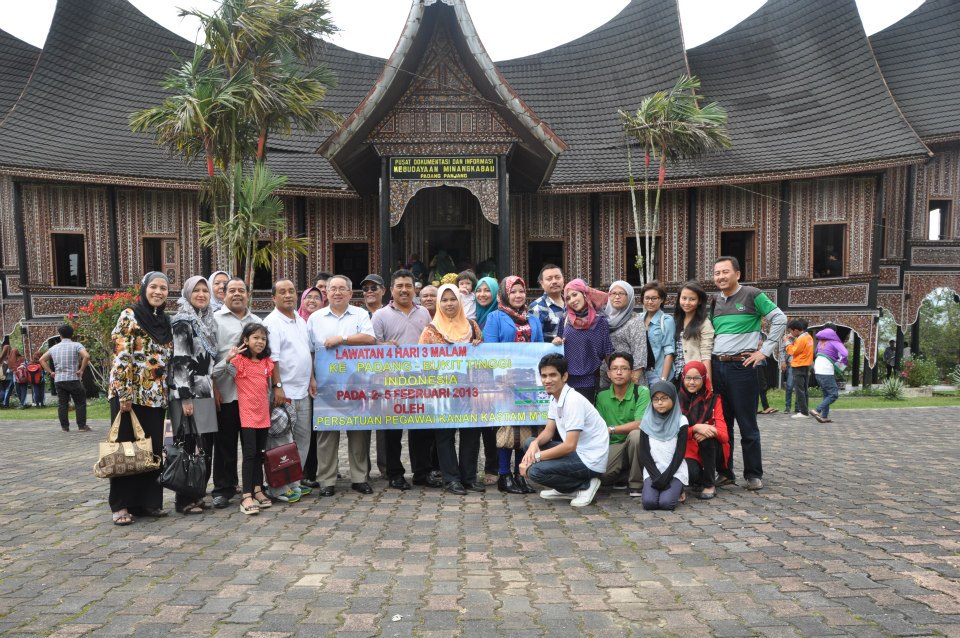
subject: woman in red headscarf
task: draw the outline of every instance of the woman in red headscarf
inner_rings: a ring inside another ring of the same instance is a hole
[[[565,286],[564,293],[566,304],[566,314],[553,343],[564,346],[564,353],[569,365],[569,377],[568,384],[594,404],[596,395],[599,371],[607,356],[614,351],[607,317],[601,313],[607,302],[607,293],[591,288],[581,279],[574,279]]]
[[[705,365],[700,361],[690,361],[683,368],[679,399],[682,414],[686,417],[690,425],[685,454],[691,486],[698,485],[703,488],[698,497],[708,501],[716,496],[715,482],[717,469],[725,467],[725,459],[729,458],[730,449],[728,432],[719,396],[714,394]]]

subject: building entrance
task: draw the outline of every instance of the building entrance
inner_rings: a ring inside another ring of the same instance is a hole
[[[400,222],[393,232],[394,255],[402,255],[403,264],[410,264],[415,256],[426,265],[431,280],[438,280],[443,274],[471,269],[479,275],[496,270],[497,227],[485,219],[480,210],[480,203],[470,191],[460,188],[441,186],[422,190],[410,200]]]

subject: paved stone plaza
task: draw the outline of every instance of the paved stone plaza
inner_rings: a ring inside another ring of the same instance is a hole
[[[689,501],[675,513],[648,513],[624,493],[601,491],[594,505],[578,510],[533,496],[506,497],[495,491],[459,497],[423,488],[400,494],[375,479],[373,496],[359,496],[342,480],[333,499],[310,496],[294,506],[277,505],[256,517],[243,516],[235,507],[200,516],[141,519],[130,528],[110,525],[106,485],[90,471],[108,424],[95,422],[96,434],[61,433],[55,422],[0,421],[4,434],[0,483],[0,634],[7,636],[424,636],[854,636],[960,635],[960,507],[954,482],[960,450],[957,408],[841,411],[833,424],[800,423],[780,415],[762,418],[767,488],[759,493],[724,488],[713,502]]]

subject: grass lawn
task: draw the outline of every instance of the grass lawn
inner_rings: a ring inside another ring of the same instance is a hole
[[[830,410],[859,409],[904,408],[913,407],[947,407],[951,406],[960,407],[960,395],[950,396],[939,396],[920,398],[909,398],[899,401],[891,401],[878,396],[846,396],[842,393],[838,400],[830,406]],[[784,400],[784,393],[781,389],[773,391],[768,391],[767,396],[771,406],[781,410],[785,407]],[[811,408],[815,408],[819,404],[821,397],[815,397],[811,396],[809,402]]]
[[[17,407],[13,407],[6,409],[0,409],[0,420],[43,420],[58,421],[56,397],[52,397],[46,396],[46,407],[42,408],[31,407],[22,410]],[[110,416],[109,402],[105,399],[99,399],[87,401],[87,420],[109,420]],[[75,414],[72,410],[69,415],[71,427],[75,426],[76,420]]]

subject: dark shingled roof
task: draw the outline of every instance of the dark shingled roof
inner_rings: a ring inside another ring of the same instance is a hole
[[[582,182],[624,181],[626,173],[626,157],[622,130],[617,113],[618,109],[634,110],[646,94],[670,87],[681,74],[687,73],[681,27],[676,2],[672,0],[633,0],[623,11],[606,24],[579,39],[539,54],[497,63],[498,68],[517,92],[533,109],[570,147],[560,155],[550,181],[551,185]]]
[[[32,72],[40,52],[40,49],[18,39],[10,34],[0,30],[0,87],[0,123],[19,97]]]
[[[124,0],[98,0],[92,3],[79,0],[60,0],[38,65],[20,101],[0,128],[0,144],[5,149],[1,164],[14,167],[145,179],[200,180],[206,173],[202,160],[189,167],[155,144],[151,135],[131,133],[128,124],[129,113],[160,103],[165,96],[159,82],[176,62],[173,54],[189,58],[194,45],[156,24]],[[281,153],[268,157],[269,164],[290,178],[290,187],[343,187],[342,182],[324,158],[317,156]]]
[[[911,14],[888,28],[873,35],[870,39],[876,58],[893,94],[908,120],[922,138],[930,141],[960,138],[960,119],[956,106],[960,101],[960,3],[955,0],[927,0]]]
[[[854,0],[770,0],[756,12],[726,33],[687,52],[693,72],[701,78],[703,94],[727,108],[734,149],[705,158],[686,169],[693,176],[731,176],[747,173],[802,173],[816,168],[924,158],[929,152],[903,118],[884,83],[870,50]]]

